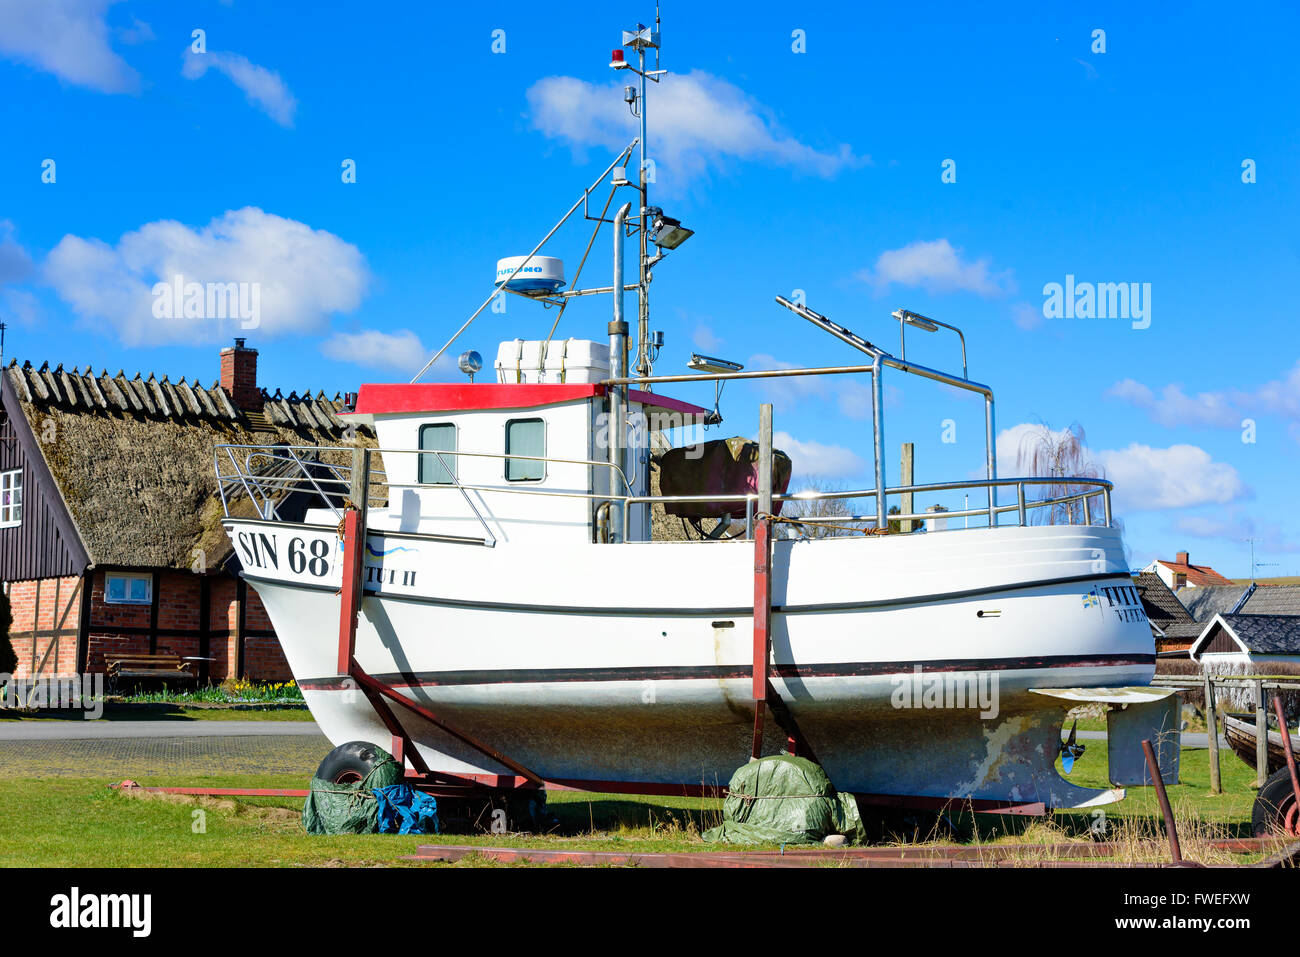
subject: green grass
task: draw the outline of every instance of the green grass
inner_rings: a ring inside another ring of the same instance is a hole
[[[11,867],[208,867],[370,865],[379,863],[403,866],[402,857],[429,843],[481,844],[485,846],[578,847],[587,850],[636,851],[673,851],[704,847],[690,827],[701,820],[700,799],[640,799],[621,796],[561,794],[551,797],[552,811],[560,818],[562,831],[578,836],[484,835],[354,835],[331,837],[305,835],[300,824],[301,797],[199,798],[180,796],[132,797],[109,790],[105,781],[78,779],[8,779],[0,781],[0,806],[6,807],[4,826],[0,830],[0,865]],[[171,786],[305,788],[307,783],[298,776],[191,776],[167,780]],[[194,833],[195,823],[201,818],[206,832]],[[719,811],[703,811],[703,817],[716,818]]]
[[[400,859],[422,844],[445,843],[637,852],[701,850],[717,846],[703,844],[698,834],[720,820],[720,801],[713,800],[555,792],[548,803],[562,824],[555,835],[379,835],[315,837],[304,834],[299,821],[302,798],[248,798],[132,797],[109,790],[107,779],[27,777],[0,780],[0,805],[5,811],[0,833],[0,866],[212,866],[219,867],[404,865]],[[1209,836],[1248,836],[1254,772],[1228,751],[1222,757],[1223,795],[1208,794],[1208,751],[1183,751],[1180,783],[1168,789],[1181,832]],[[912,840],[1032,844],[1087,839],[1093,813],[1065,811],[1047,820],[984,815],[915,816],[921,823]],[[1153,790],[1130,789],[1126,800],[1103,809],[1113,825],[1130,826],[1151,848],[1148,853],[1161,854],[1163,831]],[[306,775],[180,775],[139,780],[146,785],[283,788],[306,788]],[[1090,742],[1094,747],[1080,759],[1070,779],[1084,786],[1107,787],[1103,743]],[[206,824],[204,834],[193,831],[198,817]]]
[[[160,703],[120,703],[110,702],[105,704],[101,720],[193,720],[216,721],[313,721],[312,717],[305,705],[285,704],[235,704],[219,705]],[[66,720],[85,721],[84,712],[80,710],[39,709],[30,711],[0,708],[0,720]]]
[[[168,703],[186,705],[206,703],[211,704],[305,704],[302,693],[294,681],[275,683],[261,683],[249,682],[241,679],[184,691],[166,688],[139,690],[122,698],[126,703]]]

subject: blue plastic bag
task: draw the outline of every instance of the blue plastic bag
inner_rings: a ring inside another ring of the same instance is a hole
[[[436,799],[403,783],[373,789],[378,808],[378,833],[420,834],[439,833]]]

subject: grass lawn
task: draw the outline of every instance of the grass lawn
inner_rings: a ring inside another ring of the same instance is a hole
[[[0,780],[0,866],[404,866],[399,858],[425,843],[449,843],[651,852],[711,849],[697,835],[720,820],[720,802],[695,798],[636,797],[565,792],[552,793],[549,804],[562,824],[557,835],[307,836],[300,827],[301,798],[198,798],[178,796],[131,797],[108,790],[105,778],[11,778]],[[1220,863],[1251,860],[1259,856],[1217,855],[1203,843],[1210,837],[1248,836],[1254,773],[1230,752],[1223,755],[1223,795],[1208,794],[1208,752],[1183,751],[1180,784],[1169,789],[1187,858]],[[927,842],[1046,844],[1088,839],[1096,812],[1060,812],[1046,820],[985,815],[919,815],[904,821],[895,838]],[[1164,835],[1153,790],[1134,788],[1125,801],[1102,809],[1118,837],[1142,845],[1133,859],[1164,859]],[[283,788],[306,788],[307,775],[200,775],[142,779],[145,785]],[[1070,780],[1089,786],[1106,787],[1104,745],[1091,741],[1093,747],[1080,759]]]
[[[239,704],[116,703],[105,703],[101,720],[180,720],[235,721],[269,720],[274,721],[313,721],[312,717],[305,705]],[[50,709],[27,711],[0,709],[0,720],[66,720],[85,721],[84,712],[77,710],[58,710]]]

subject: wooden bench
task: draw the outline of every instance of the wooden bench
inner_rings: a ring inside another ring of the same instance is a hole
[[[197,675],[192,662],[174,654],[110,654],[105,656],[108,691],[112,694],[119,694],[124,682],[158,681],[165,683],[170,681],[193,683],[197,681]]]

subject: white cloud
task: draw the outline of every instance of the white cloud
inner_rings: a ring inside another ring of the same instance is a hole
[[[32,261],[30,256],[14,237],[14,226],[9,220],[0,220],[0,284],[22,281],[32,273]]]
[[[898,249],[888,250],[881,254],[872,270],[860,270],[856,277],[875,286],[881,293],[894,283],[910,287],[920,287],[933,294],[961,291],[971,292],[984,297],[997,297],[1016,290],[1010,269],[993,274],[990,269],[991,260],[987,258],[970,261],[962,259],[962,250],[954,248],[946,237],[931,241],[918,240]]]
[[[106,10],[117,0],[0,0],[0,54],[53,74],[70,84],[108,93],[132,92],[139,88],[139,76],[110,46]]]
[[[845,374],[832,376],[796,376],[753,380],[766,399],[778,406],[791,406],[807,398],[834,399],[841,414],[851,419],[863,420],[872,418],[873,402],[869,377]],[[756,354],[749,357],[746,368],[754,370],[798,369],[797,364],[779,360],[768,354]],[[887,382],[884,386],[885,409],[901,407],[902,390]]]
[[[251,207],[226,212],[199,229],[171,220],[154,221],[123,235],[115,247],[98,239],[66,235],[50,253],[44,264],[45,278],[84,320],[109,323],[127,344],[194,343],[218,341],[242,328],[239,319],[155,319],[153,285],[182,276],[186,283],[258,283],[260,299],[259,335],[315,332],[325,325],[330,314],[354,310],[360,303],[370,274],[358,248],[328,232]]]
[[[1104,450],[1097,453],[1097,459],[1105,470],[1106,477],[1114,482],[1117,507],[1132,510],[1180,508],[1212,503],[1223,504],[1248,495],[1249,490],[1234,467],[1228,464],[1214,461],[1204,449],[1188,444],[1178,444],[1162,449],[1134,443],[1121,450]]]
[[[192,80],[202,77],[209,68],[217,70],[233,82],[245,95],[249,103],[260,109],[280,125],[286,127],[292,127],[297,101],[278,73],[253,63],[240,54],[214,51],[199,54],[187,49],[181,75]]]
[[[119,28],[114,32],[122,42],[131,45],[136,45],[154,40],[155,35],[149,23],[142,21],[132,16],[132,23],[130,27]]]
[[[1042,324],[1044,318],[1042,307],[1022,302],[1015,304],[1012,308],[1012,318],[1016,326],[1024,330],[1033,330]]]
[[[1230,540],[1240,545],[1248,539],[1253,539],[1260,557],[1269,553],[1300,551],[1300,543],[1287,537],[1273,522],[1262,527],[1250,517],[1230,508],[1225,517],[1195,516],[1179,516],[1172,525],[1175,532],[1199,538]]]
[[[1116,383],[1106,394],[1146,410],[1154,421],[1169,427],[1204,425],[1227,427],[1238,427],[1242,416],[1233,399],[1225,393],[1200,393],[1194,396],[1187,395],[1178,384],[1166,385],[1158,397],[1148,386],[1129,378]]]
[[[650,144],[649,158],[655,160],[657,173],[670,169],[680,182],[739,161],[761,160],[827,177],[870,160],[855,156],[848,145],[822,152],[783,132],[769,111],[736,86],[705,72],[694,70],[686,74],[669,74],[652,90],[656,132]],[[550,76],[537,81],[526,91],[533,125],[547,136],[563,140],[576,147],[601,146],[617,151],[637,136],[639,121],[631,115],[622,95],[623,79],[601,85],[566,76]]]
[[[1232,465],[1214,461],[1206,451],[1197,446],[1181,444],[1160,448],[1134,443],[1121,450],[1084,450],[1084,468],[1090,464],[1115,485],[1114,497],[1117,511],[1132,511],[1183,508],[1207,504],[1223,504],[1251,495],[1250,490]],[[1000,476],[1031,475],[1030,446],[1045,427],[1039,424],[1022,423],[999,432],[996,445]],[[1068,430],[1048,430],[1052,443],[1059,445],[1070,438]]]
[[[1000,475],[1010,475],[1013,470],[1016,475],[1030,475],[1030,445],[1035,444],[1043,433],[1045,426],[1034,423],[1021,423],[1000,432],[997,437],[995,446]],[[1068,438],[1068,430],[1052,430],[1048,427],[1047,432],[1053,444],[1058,445]],[[982,476],[986,473],[982,466],[977,475]],[[981,431],[981,446],[983,441]]]
[[[1169,427],[1204,426],[1240,429],[1244,419],[1270,415],[1279,417],[1288,422],[1288,432],[1300,442],[1300,361],[1280,377],[1266,382],[1251,390],[1229,389],[1187,395],[1180,384],[1168,384],[1157,394],[1149,387],[1132,379],[1120,380],[1106,394],[1145,410],[1154,421]]]
[[[724,340],[716,335],[708,325],[698,325],[692,335],[693,344],[696,348],[710,353],[716,351],[724,344]]]
[[[805,479],[816,477],[826,479],[853,477],[865,474],[868,467],[866,461],[849,448],[812,441],[800,441],[784,431],[773,434],[773,445],[790,456],[794,473]]]
[[[0,291],[0,314],[15,320],[21,325],[30,326],[36,324],[40,318],[39,306],[35,297],[32,293],[24,289],[6,289]]]
[[[429,353],[415,333],[409,330],[398,330],[392,334],[376,330],[363,330],[356,333],[335,333],[321,345],[321,352],[329,358],[368,367],[415,373],[427,360]],[[445,355],[437,364],[440,369],[447,366]]]

